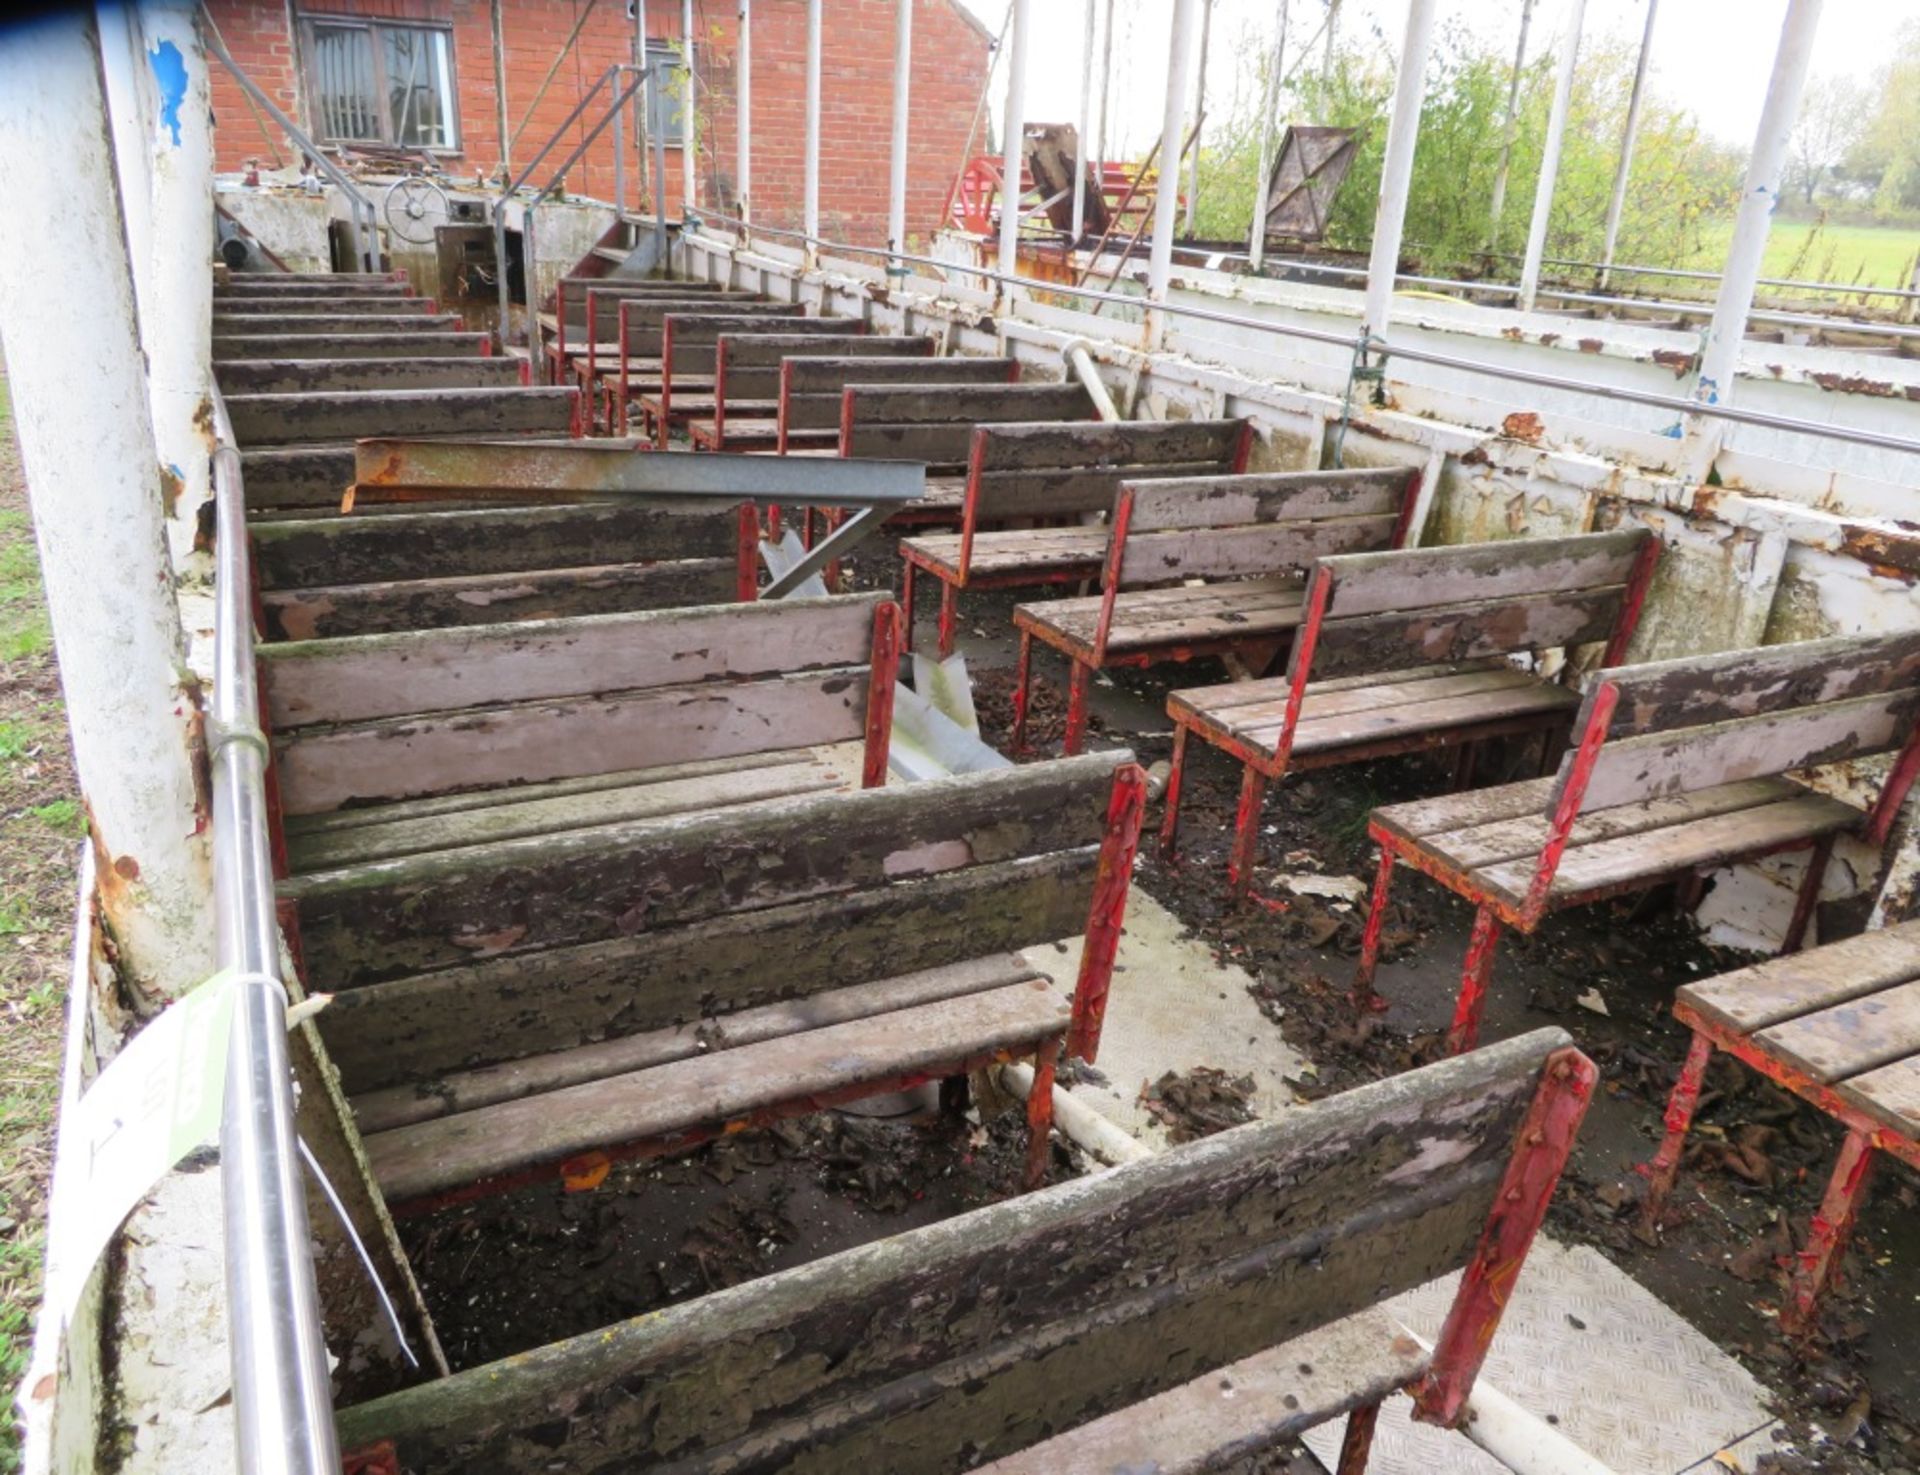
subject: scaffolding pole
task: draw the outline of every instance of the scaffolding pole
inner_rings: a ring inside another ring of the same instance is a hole
[[[1262,95],[1260,121],[1258,170],[1249,245],[1249,266],[1255,272],[1263,266],[1266,237],[1266,219],[1270,203],[1270,190],[1277,130],[1274,115],[1277,108],[1284,63],[1288,23],[1289,0],[1279,0],[1274,41]]]
[[[906,250],[906,210],[914,0],[896,0],[895,48],[893,82],[888,239],[890,249],[896,253]],[[895,259],[889,266],[889,272],[905,276],[905,264]],[[814,77],[810,71],[809,84],[813,85]]]
[[[1608,289],[1631,169],[1659,0],[1648,0],[1648,11],[1624,125],[1620,156],[1617,166],[1606,218],[1601,266],[1597,282],[1598,290]]]
[[[1379,198],[1368,268],[1363,327],[1368,336],[1384,340],[1390,317],[1407,201],[1424,100],[1424,77],[1431,48],[1435,17],[1435,0],[1409,0],[1407,17],[1383,163]]]
[[[1489,213],[1488,248],[1489,253],[1498,251],[1512,152],[1517,137],[1519,92],[1524,69],[1529,28],[1534,0],[1522,0],[1519,30],[1513,66],[1510,77],[1500,156],[1494,181]]]
[[[1085,0],[1080,97],[1073,165],[1075,171],[1069,249],[1077,247],[1084,235],[1087,173],[1088,169],[1092,81],[1096,20],[1096,0]]]
[[[1022,194],[1021,179],[1024,149],[1025,92],[1030,34],[1030,0],[1013,0],[1007,95],[1003,128],[1004,149],[999,250],[999,271],[1008,278],[1017,275],[1017,252]]]
[[[1531,311],[1535,305],[1560,161],[1583,22],[1585,0],[1570,0],[1561,47],[1559,67],[1522,269],[1517,306],[1523,311]]]
[[[1166,318],[1163,310],[1170,284],[1181,153],[1181,135],[1186,109],[1186,86],[1194,40],[1196,0],[1174,0],[1162,128],[1158,153],[1162,163],[1154,201],[1154,227],[1149,260],[1148,308],[1145,316],[1144,343],[1149,352],[1159,347],[1164,339]]]

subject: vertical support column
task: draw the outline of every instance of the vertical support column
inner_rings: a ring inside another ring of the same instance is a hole
[[[1263,266],[1266,233],[1266,218],[1270,202],[1270,177],[1273,167],[1273,153],[1276,142],[1275,114],[1283,72],[1288,22],[1288,0],[1279,0],[1275,37],[1262,97],[1259,119],[1259,150],[1255,197],[1249,241],[1249,265],[1256,272]]]
[[[208,975],[213,961],[211,873],[204,835],[208,814],[196,780],[197,720],[166,544],[159,477],[98,54],[98,25],[91,11],[65,11],[13,25],[0,49],[0,191],[15,201],[60,201],[60,208],[39,212],[32,229],[0,231],[0,323],[4,323],[14,406],[79,777],[87,800],[103,913],[131,985],[156,1004]],[[87,331],[75,337],[75,303],[87,304]]]
[[[906,248],[906,204],[914,0],[895,0],[896,14],[889,197],[888,248],[897,254],[888,267],[889,275],[904,276],[907,268],[896,256]]]
[[[1075,147],[1071,226],[1068,250],[1077,248],[1085,232],[1086,181],[1089,161],[1089,144],[1093,66],[1096,24],[1096,0],[1084,0],[1083,43],[1080,94]]]
[[[105,3],[97,8],[100,62],[112,145],[121,193],[121,214],[131,266],[136,305],[143,325],[147,320],[152,293],[151,148],[149,138],[153,128],[152,89],[141,81],[146,64],[142,52],[139,15],[133,6]]]
[[[493,49],[493,67],[496,98],[496,122],[499,144],[499,167],[505,177],[503,184],[512,178],[510,131],[506,87],[506,52],[503,13],[503,0],[491,0],[490,15]]]
[[[1095,129],[1096,136],[1092,156],[1096,164],[1096,182],[1105,198],[1105,167],[1108,149],[1107,126],[1112,57],[1114,0],[1105,0],[1102,43],[1100,104]],[[1920,264],[1916,264],[1916,282],[1920,285]]]
[[[208,65],[198,5],[187,0],[145,0],[140,9],[143,60],[158,106],[147,116],[151,132],[142,142],[151,184],[151,298],[142,304],[143,339],[148,363],[149,395],[171,553],[176,571],[184,574],[196,561],[194,546],[202,511],[211,496],[211,269],[215,231],[211,208],[213,162]]]
[[[695,211],[698,201],[699,155],[698,148],[698,125],[699,93],[695,82],[694,7],[693,0],[683,0],[681,22],[681,50],[686,92],[684,103],[685,122],[682,149],[682,170],[683,218]]]
[[[1519,31],[1512,71],[1510,77],[1500,157],[1495,177],[1491,199],[1487,249],[1490,254],[1498,252],[1511,157],[1518,130],[1518,95],[1525,62],[1528,34],[1534,0],[1522,0]]]
[[[1701,404],[1730,402],[1739,353],[1758,280],[1772,215],[1777,205],[1792,130],[1796,121],[1824,0],[1790,0],[1758,128],[1714,312],[1706,334],[1692,397]],[[1691,481],[1704,481],[1720,448],[1725,423],[1689,416],[1679,471]]]
[[[1201,0],[1201,32],[1198,65],[1196,70],[1193,131],[1194,142],[1183,222],[1184,233],[1191,239],[1195,231],[1200,177],[1201,142],[1199,136],[1203,123],[1205,108],[1206,72],[1211,30],[1212,0]]]
[[[1424,100],[1424,75],[1431,48],[1435,17],[1435,0],[1410,0],[1382,170],[1381,184],[1368,269],[1363,331],[1372,338],[1384,338],[1389,321],[1413,163]]]
[[[1638,129],[1644,89],[1659,0],[1647,0],[1648,12],[1630,94],[1627,116],[1624,123],[1620,157],[1617,166],[1607,213],[1598,289],[1604,291],[1608,288]]]
[[[751,221],[751,0],[739,0],[736,67],[736,179],[735,188],[737,212],[742,221]]]
[[[803,229],[808,238],[804,248],[809,267],[817,260],[817,246],[814,239],[820,234],[819,192],[821,139],[821,75],[823,40],[823,0],[808,0],[806,70],[806,102]]]
[[[1004,277],[1016,276],[1021,192],[1020,181],[1024,154],[1025,92],[1030,34],[1030,0],[1013,0],[1007,96],[1003,121],[1004,149],[998,270]],[[1003,282],[1001,291],[1009,290]]]
[[[1558,71],[1520,281],[1518,307],[1529,312],[1535,304],[1563,142],[1584,14],[1585,0],[1571,0],[1566,17]]]
[[[1150,352],[1159,347],[1165,336],[1164,304],[1168,296],[1177,200],[1182,126],[1186,109],[1186,87],[1193,43],[1196,0],[1175,0],[1166,72],[1167,79],[1159,157],[1160,171],[1154,198],[1154,229],[1149,258],[1148,308],[1145,316],[1144,347]]]

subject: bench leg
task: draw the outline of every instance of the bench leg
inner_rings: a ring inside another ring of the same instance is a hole
[[[1447,1035],[1448,1055],[1457,1055],[1471,1050],[1477,1044],[1486,991],[1502,926],[1490,907],[1481,907],[1476,916],[1467,954],[1455,1013]]]
[[[1696,1032],[1665,1111],[1665,1135],[1647,1171],[1649,1184],[1642,1212],[1643,1223],[1649,1231],[1657,1228],[1678,1173],[1683,1147],[1713,1053],[1713,1046],[1707,1036]]]
[[[957,586],[943,579],[941,583],[941,600],[938,621],[938,656],[942,661],[952,656],[956,637],[957,615]]]
[[[1380,1407],[1378,1402],[1357,1407],[1348,1415],[1335,1475],[1364,1475],[1369,1459]]]
[[[1469,742],[1460,744],[1456,751],[1451,789],[1456,792],[1467,790],[1472,785],[1478,754],[1478,743]]]
[[[1244,897],[1251,889],[1258,844],[1260,818],[1268,785],[1267,777],[1250,764],[1245,767],[1236,813],[1235,838],[1229,854],[1228,871],[1229,890],[1235,897]]]
[[[1781,949],[1782,953],[1795,953],[1802,947],[1817,904],[1827,865],[1833,846],[1833,838],[1829,835],[1816,842],[1811,851],[1806,870],[1797,895],[1795,907]]]
[[[1053,1116],[1053,1094],[1056,1066],[1062,1043],[1056,1038],[1042,1045],[1035,1057],[1033,1082],[1027,1102],[1027,1123],[1029,1135],[1024,1182],[1026,1190],[1038,1189],[1045,1182],[1050,1153],[1050,1138]]]
[[[1031,669],[1032,641],[1031,633],[1023,630],[1020,636],[1016,668],[1015,686],[1012,698],[1012,721],[1009,739],[1010,752],[1016,756],[1026,749],[1026,721]]]
[[[938,1088],[938,1102],[940,1114],[953,1120],[964,1117],[969,1108],[971,1096],[969,1077],[963,1074],[941,1078]]]
[[[1182,724],[1176,725],[1169,773],[1165,789],[1163,818],[1160,835],[1160,845],[1162,856],[1170,861],[1174,854],[1188,734],[1188,728]]]
[[[914,635],[916,566],[910,561],[903,561],[901,606],[903,625],[903,649],[908,652],[912,651]]]
[[[1077,658],[1073,663],[1070,679],[1067,712],[1063,743],[1063,755],[1072,756],[1080,754],[1088,724],[1088,703],[1092,668]]]
[[[1806,1246],[1800,1253],[1781,1321],[1783,1329],[1795,1335],[1813,1329],[1820,1300],[1850,1239],[1870,1185],[1875,1158],[1871,1134],[1855,1128],[1846,1137],[1821,1204],[1813,1218]]]
[[[1361,952],[1353,989],[1355,1003],[1363,1007],[1370,1007],[1373,999],[1373,984],[1379,958],[1382,934],[1395,862],[1394,850],[1382,843],[1367,921],[1363,932]]]

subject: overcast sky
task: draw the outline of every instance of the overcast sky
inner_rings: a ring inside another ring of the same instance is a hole
[[[1665,98],[1693,107],[1707,131],[1743,148],[1752,144],[1787,0],[1661,0],[1653,42],[1650,83]],[[1114,78],[1108,134],[1123,140],[1115,155],[1143,152],[1159,131],[1172,0],[1115,0]],[[1085,0],[1030,0],[1036,30],[1029,68],[1027,117],[1035,122],[1077,120]],[[1890,56],[1893,36],[1904,22],[1920,19],[1920,0],[1826,0],[1814,63],[1814,74],[1855,74],[1867,79]],[[1247,49],[1270,43],[1281,0],[1215,0],[1208,68],[1209,114],[1218,117],[1227,106]],[[1343,0],[1339,23],[1341,38],[1380,47],[1385,60],[1397,57],[1406,0]],[[1515,42],[1522,0],[1440,0],[1440,21],[1458,20],[1507,48]],[[1637,40],[1645,23],[1647,0],[1587,0],[1584,37],[1612,34]],[[1571,0],[1536,0],[1528,43],[1531,56],[1558,45]],[[1322,27],[1326,0],[1289,0],[1290,54]],[[1008,12],[1008,0],[960,0],[997,34]],[[1005,65],[996,70],[992,101],[996,119],[1002,115]]]

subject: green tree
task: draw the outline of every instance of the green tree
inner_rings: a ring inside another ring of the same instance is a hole
[[[1877,98],[1844,167],[1850,177],[1873,189],[1875,206],[1886,211],[1920,210],[1920,21],[1903,26],[1895,55],[1881,73],[1877,83]]]

